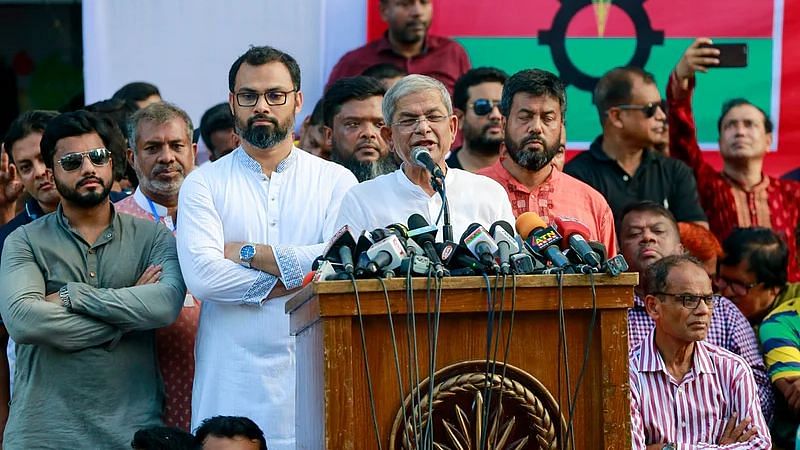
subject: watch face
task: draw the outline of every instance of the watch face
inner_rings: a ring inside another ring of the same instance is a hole
[[[253,245],[244,245],[240,250],[240,259],[244,261],[251,261],[255,254],[255,249]]]

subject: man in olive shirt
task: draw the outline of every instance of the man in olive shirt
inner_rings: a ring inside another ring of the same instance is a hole
[[[163,225],[116,213],[107,196],[114,178],[110,152],[106,148],[116,130],[90,112],[80,111],[57,116],[47,127],[41,140],[42,158],[52,171],[62,202],[55,212],[14,231],[5,242],[0,267],[0,311],[11,337],[17,342],[17,363],[10,415],[4,434],[4,449],[127,448],[136,429],[159,425],[163,396],[155,354],[153,329],[168,325],[176,319],[185,295],[173,236]]]

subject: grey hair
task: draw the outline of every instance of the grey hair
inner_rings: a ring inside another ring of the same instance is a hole
[[[412,74],[404,77],[392,86],[386,93],[383,99],[382,106],[382,111],[385,123],[392,124],[395,112],[396,104],[400,99],[414,93],[429,90],[434,90],[438,92],[447,111],[448,115],[453,115],[453,109],[450,95],[446,87],[439,81],[433,78],[427,76],[416,74]]]
[[[705,269],[700,261],[696,258],[688,254],[681,254],[667,256],[655,262],[649,266],[645,273],[644,285],[645,289],[645,294],[655,294],[661,292],[665,292],[667,288],[667,279],[672,269],[680,265],[687,264],[693,265],[705,272]]]
[[[176,105],[165,102],[159,102],[148,105],[144,108],[137,111],[132,115],[127,124],[127,131],[129,147],[133,150],[134,156],[136,155],[136,142],[138,127],[141,122],[153,122],[157,124],[163,124],[173,119],[178,118],[182,119],[186,126],[187,130],[187,135],[189,142],[193,142],[193,136],[194,128],[191,119],[187,113]]]

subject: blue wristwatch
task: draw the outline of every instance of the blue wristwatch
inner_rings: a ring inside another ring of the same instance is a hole
[[[250,244],[244,244],[240,249],[239,256],[241,265],[247,268],[251,268],[251,263],[256,254],[256,250],[254,245]]]

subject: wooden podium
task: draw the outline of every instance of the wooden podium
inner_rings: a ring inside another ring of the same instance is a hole
[[[568,391],[573,392],[584,361],[594,311],[595,319],[585,372],[578,392],[573,420],[575,449],[630,449],[630,426],[628,386],[627,308],[633,304],[633,288],[638,282],[638,274],[624,274],[614,278],[604,275],[595,276],[594,308],[589,276],[565,274],[562,286],[566,344],[571,386],[567,387],[562,353],[559,349],[559,289],[555,275],[517,276],[513,333],[507,359],[509,379],[515,373],[534,381],[506,382],[513,389],[528,392],[522,385],[545,388],[539,407],[547,404],[548,393],[560,409],[549,412],[544,425],[561,432],[559,417],[569,423]],[[291,333],[296,336],[297,370],[296,435],[298,449],[378,449],[374,430],[363,353],[359,316],[351,281],[327,281],[309,284],[286,303],[286,311],[290,316]],[[475,380],[487,360],[487,280],[482,277],[461,277],[442,280],[439,332],[435,368],[443,371],[434,378],[441,400],[457,392],[477,398],[481,382],[454,387],[460,380]],[[414,448],[397,444],[403,433],[400,390],[383,286],[376,280],[357,280],[357,284],[382,449]],[[408,329],[416,329],[419,381],[429,378],[428,314],[433,308],[433,290],[429,299],[427,287],[435,282],[424,278],[413,278],[415,327],[410,328],[405,278],[384,280],[395,331],[404,394],[407,399],[413,383],[409,381]],[[466,448],[477,448],[473,426],[477,419],[470,400],[461,404],[461,418],[435,428],[434,440],[454,449],[454,436]],[[502,304],[505,317],[498,333],[501,340],[497,358],[502,363],[512,310],[512,281],[508,277]],[[565,444],[536,444],[532,430],[530,442],[519,444],[521,421],[517,422],[514,432],[517,445],[497,448],[572,448]],[[500,309],[501,287],[494,288],[495,277],[489,277],[498,316]],[[525,407],[530,414],[539,414],[536,401]],[[508,393],[504,399],[515,400],[513,393]],[[423,386],[422,395],[427,395],[429,386]],[[444,387],[436,384],[449,379]],[[441,413],[434,408],[434,419]],[[519,394],[523,400],[531,395]]]

